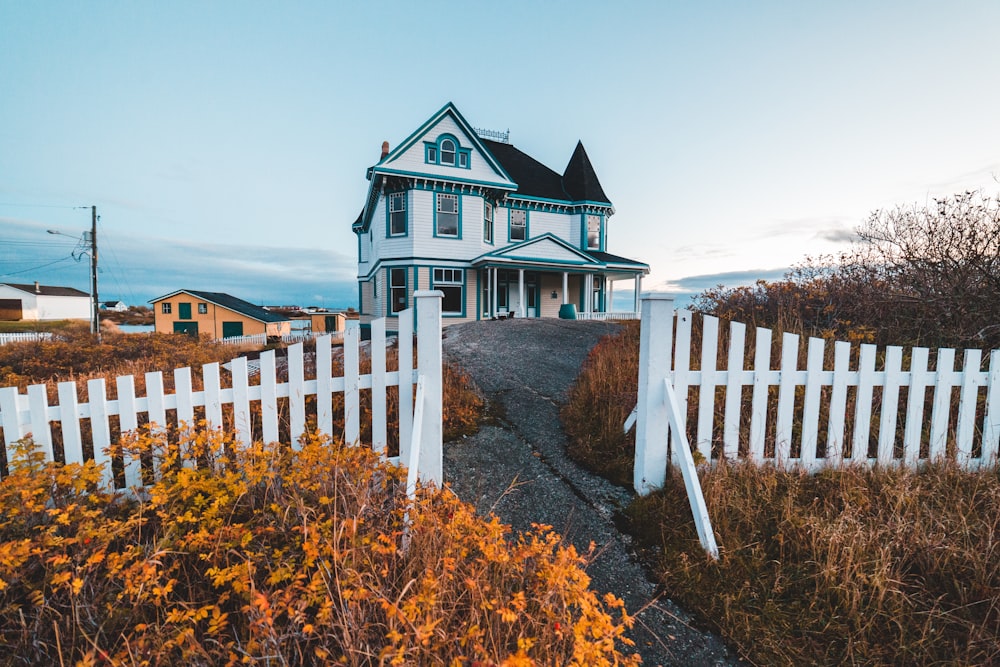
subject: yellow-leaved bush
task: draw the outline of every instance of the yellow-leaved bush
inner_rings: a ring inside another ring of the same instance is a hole
[[[218,431],[195,428],[174,437],[147,430],[117,446],[155,462],[157,481],[143,491],[111,494],[100,490],[101,470],[96,466],[45,463],[30,441],[21,443],[0,486],[0,664],[131,665],[311,664],[388,665],[601,665],[634,664],[638,658],[621,654],[630,620],[618,599],[594,595],[584,570],[587,560],[544,525],[517,536],[494,518],[484,519],[446,490],[420,489],[415,503],[406,501],[404,473],[365,448],[351,448],[314,436],[304,438],[297,450],[276,444],[242,447]]]

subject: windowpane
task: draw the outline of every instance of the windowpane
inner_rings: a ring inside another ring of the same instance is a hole
[[[397,313],[406,309],[407,305],[406,272],[406,268],[394,268],[390,270],[390,313]]]
[[[441,163],[453,165],[455,164],[456,149],[455,143],[449,139],[445,139],[440,143],[441,153]]]
[[[431,163],[437,163],[437,148],[432,146],[433,147],[428,147],[427,152],[427,161]]]
[[[510,210],[510,239],[513,241],[523,241],[526,237],[526,212],[523,210]]]
[[[444,295],[442,306],[442,312],[448,314],[461,314],[464,279],[464,270],[439,268],[433,270],[433,289],[441,291]]]
[[[458,236],[458,203],[456,195],[437,193],[437,235],[442,236]]]
[[[587,215],[587,249],[600,249],[600,217],[593,215]]]
[[[462,311],[462,287],[458,286],[438,286],[434,289],[440,290],[444,295],[442,302],[442,313],[453,314],[460,314]]]
[[[161,314],[171,314],[172,310],[172,306],[170,302],[165,302],[161,304]]]
[[[493,243],[493,208],[491,204],[486,203],[484,206],[484,219],[483,238],[486,243]]]
[[[468,155],[464,153],[460,153],[462,154],[459,154],[459,166],[465,168],[468,164]]]
[[[390,235],[405,235],[407,231],[406,226],[406,193],[395,193],[390,195],[389,199],[390,221]]]
[[[207,314],[208,310],[207,303],[199,303],[198,306],[198,313],[201,314]]]

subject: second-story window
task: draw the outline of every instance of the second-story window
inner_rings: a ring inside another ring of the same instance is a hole
[[[600,250],[601,244],[601,223],[600,216],[594,215],[586,215],[587,233],[587,250]]]
[[[161,304],[161,314],[171,314],[172,310],[172,304],[169,302],[165,302]]]
[[[515,209],[510,210],[510,241],[524,241],[526,238],[526,211]]]
[[[458,196],[453,194],[437,193],[436,198],[436,235],[441,236],[458,237],[458,221],[459,217],[458,206]]]
[[[456,155],[456,144],[450,139],[443,139],[440,144],[440,158],[441,164],[455,165]]]
[[[198,304],[198,313],[201,314],[207,314],[208,312],[208,304],[203,302]]]
[[[406,235],[407,231],[406,216],[406,193],[395,193],[389,195],[389,236],[396,236]]]
[[[493,206],[489,203],[484,203],[483,241],[487,243],[493,243]]]

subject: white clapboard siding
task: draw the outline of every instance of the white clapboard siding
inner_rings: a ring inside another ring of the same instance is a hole
[[[672,365],[663,378],[652,377],[647,369],[640,367],[638,407],[628,420],[636,425],[636,480],[644,480],[641,492],[648,492],[649,480],[662,479],[662,473],[649,468],[667,460],[667,429],[660,426],[657,404],[643,393],[668,378],[680,403],[685,433],[693,432],[686,420],[694,419],[695,447],[707,462],[721,457],[809,470],[846,464],[914,467],[949,456],[967,470],[996,465],[1000,449],[1000,350],[990,351],[987,370],[982,370],[983,356],[981,350],[964,350],[961,370],[955,371],[956,350],[944,348],[935,351],[933,365],[928,348],[890,346],[882,350],[871,344],[860,344],[853,365],[851,343],[834,341],[832,363],[827,361],[828,341],[812,337],[806,341],[805,367],[800,367],[800,336],[784,332],[778,351],[772,349],[774,334],[767,328],[757,328],[751,369],[746,371],[745,325],[729,322],[728,368],[718,369],[719,321],[714,316],[701,316],[702,348],[693,350],[691,330],[694,313],[681,309],[675,313],[677,333]],[[671,317],[669,309],[652,309],[642,324],[663,331],[656,318]],[[640,346],[664,345],[669,337],[640,334]],[[726,387],[726,399],[721,415],[715,400],[716,387]],[[687,409],[686,400],[690,386],[697,386],[697,405]],[[640,347],[640,365],[659,357]],[[680,440],[675,432],[668,441],[676,448]],[[771,368],[772,356],[780,359],[778,370]],[[692,358],[700,359],[700,369],[691,369]],[[748,428],[741,428],[741,421],[749,416]],[[742,390],[745,386],[753,387],[747,398]],[[721,442],[712,441],[720,432]]]
[[[290,445],[297,448],[307,426],[307,396],[316,396],[316,421],[319,431],[333,436],[333,395],[344,393],[344,441],[354,446],[361,443],[361,392],[370,390],[372,402],[371,446],[384,455],[388,444],[388,387],[397,386],[400,399],[398,428],[403,462],[410,460],[414,440],[419,442],[419,461],[431,463],[418,472],[423,480],[441,485],[441,292],[420,290],[414,294],[418,309],[400,312],[399,360],[398,371],[387,371],[387,340],[384,319],[373,322],[371,348],[371,373],[361,374],[361,334],[356,322],[344,331],[344,376],[333,377],[331,336],[316,338],[316,379],[305,380],[305,356],[301,342],[287,348],[287,381],[280,382],[274,349],[260,353],[259,382],[253,385],[246,357],[237,357],[229,365],[232,386],[222,388],[219,363],[206,364],[202,369],[203,390],[194,392],[191,368],[173,370],[174,392],[165,393],[162,372],[146,373],[146,396],[137,398],[133,376],[116,377],[117,400],[108,400],[105,379],[87,381],[88,402],[80,403],[75,382],[62,382],[57,387],[59,405],[49,406],[46,385],[31,385],[23,396],[16,387],[0,388],[0,440],[10,462],[14,443],[30,434],[48,460],[53,460],[52,422],[61,425],[64,463],[77,463],[85,461],[85,432],[79,420],[89,419],[94,461],[104,464],[105,485],[113,484],[109,449],[115,438],[111,418],[117,416],[121,434],[133,430],[146,421],[156,429],[166,429],[171,412],[173,425],[193,424],[201,412],[210,428],[222,428],[225,405],[232,406],[232,425],[238,442],[277,441],[283,436],[278,407],[287,398]],[[143,474],[140,459],[126,455],[123,463],[126,487],[142,485]],[[413,384],[422,377],[428,389],[424,394],[423,421],[415,430],[413,416]],[[425,350],[418,369],[414,364],[413,343],[414,323],[419,315],[418,344]],[[259,427],[253,422],[254,404],[259,405]]]

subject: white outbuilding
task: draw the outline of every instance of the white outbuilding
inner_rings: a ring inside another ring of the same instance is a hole
[[[58,286],[47,286],[36,283],[29,284],[0,283],[0,320],[27,320],[32,321],[73,319],[90,320],[92,311],[90,295],[74,288]]]

